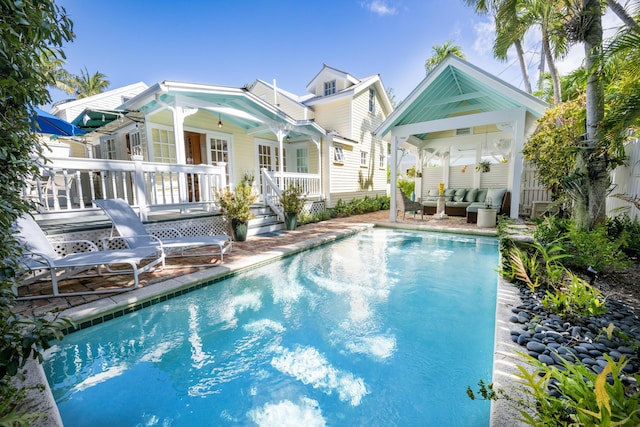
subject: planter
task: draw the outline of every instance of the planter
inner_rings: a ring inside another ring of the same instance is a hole
[[[284,221],[286,230],[295,230],[297,227],[297,214],[295,213],[285,213],[284,216]]]
[[[247,237],[248,227],[248,221],[243,221],[236,219],[231,220],[233,239],[235,241],[245,241]]]

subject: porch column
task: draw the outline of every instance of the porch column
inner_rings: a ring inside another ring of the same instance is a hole
[[[404,136],[396,136],[392,130],[391,135],[391,161],[390,184],[390,209],[389,220],[392,222],[396,222],[397,209],[396,196],[397,181],[398,159],[397,151],[399,146],[408,137]]]
[[[172,112],[174,135],[174,141],[176,153],[176,163],[182,165],[186,165],[186,158],[184,134],[184,122],[185,118],[197,112],[197,109],[181,107],[183,106],[168,105],[168,107]],[[182,203],[188,202],[186,174],[178,174],[178,181],[179,201]]]
[[[320,137],[316,136],[311,136],[311,139],[314,144],[315,145],[318,152],[318,177],[319,175],[321,182],[320,180],[318,191],[324,199],[324,197],[322,189],[322,166],[321,145],[321,141]]]
[[[510,217],[516,219],[519,217],[519,210],[521,195],[522,178],[523,168],[523,157],[522,150],[525,139],[526,111],[524,108],[520,108],[518,112],[518,119],[512,123],[514,140],[512,147],[513,160],[510,169],[510,176],[511,180],[510,184],[511,192],[511,206]]]
[[[285,188],[284,181],[284,157],[283,142],[286,135],[285,131],[279,127],[275,134],[278,140],[279,146],[279,158],[280,156],[279,164],[280,184],[279,186],[281,190]]]

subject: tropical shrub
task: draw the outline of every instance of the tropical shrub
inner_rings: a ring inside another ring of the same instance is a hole
[[[415,189],[415,181],[413,180],[408,180],[400,178],[397,182],[397,187],[409,198],[410,198],[412,193],[414,193]]]
[[[572,257],[568,261],[566,265],[583,270],[590,266],[597,271],[601,273],[607,273],[624,270],[629,267],[630,263],[626,255],[622,250],[623,240],[612,240],[607,233],[607,229],[603,226],[599,226],[590,231],[581,231],[574,227],[570,227],[568,234],[568,243],[567,252],[572,253]]]
[[[331,216],[334,218],[343,217],[371,212],[375,212],[381,210],[389,210],[389,196],[380,196],[372,197],[366,196],[362,199],[354,199],[348,202],[345,202],[340,198],[331,211]]]
[[[640,258],[640,222],[631,220],[628,215],[624,214],[607,219],[606,225],[609,238],[614,241],[619,242],[621,245],[620,249],[630,257]]]

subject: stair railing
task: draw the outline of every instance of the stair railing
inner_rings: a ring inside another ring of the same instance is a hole
[[[282,193],[281,190],[265,168],[261,168],[262,186],[262,195],[265,204],[270,207],[280,221],[284,221],[284,212],[280,202]]]

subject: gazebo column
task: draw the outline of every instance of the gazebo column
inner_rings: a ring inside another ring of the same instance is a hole
[[[390,209],[389,220],[392,222],[396,222],[397,210],[396,195],[397,181],[398,159],[397,152],[400,144],[408,138],[407,136],[397,136],[392,130],[391,137],[391,162],[390,185]]]

